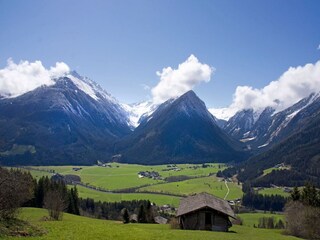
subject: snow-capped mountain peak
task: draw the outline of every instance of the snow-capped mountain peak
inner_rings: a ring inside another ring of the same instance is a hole
[[[103,99],[107,100],[113,103],[118,103],[118,101],[101,87],[99,84],[87,77],[82,76],[80,75],[75,71],[71,71],[70,73],[66,75],[78,88],[84,92],[97,101]]]

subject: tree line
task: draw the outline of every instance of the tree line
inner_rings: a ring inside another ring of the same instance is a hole
[[[155,210],[154,208],[149,200],[138,200],[115,202],[107,202],[95,201],[89,197],[85,199],[80,199],[80,207],[81,215],[102,219],[115,220],[124,220],[122,221],[128,224],[129,220],[136,222],[143,223],[154,223]],[[128,219],[135,214],[136,218]]]
[[[38,180],[34,179],[30,173],[19,169],[8,169],[0,167],[0,221],[7,221],[16,217],[18,208],[22,206],[44,208],[48,209],[50,218],[57,220],[61,219],[62,212],[66,212],[78,215],[80,214],[79,209],[79,200],[77,188],[75,187],[68,189],[66,185],[63,181],[54,181],[47,177],[42,177]]]
[[[34,179],[30,173],[19,169],[8,169],[0,167],[0,221],[7,221],[16,217],[18,208],[23,207],[31,207],[44,208],[48,209],[50,219],[59,220],[62,218],[63,212],[103,219],[118,220],[122,220],[127,223],[130,216],[136,216],[133,221],[144,223],[153,223],[156,210],[148,200],[139,200],[115,202],[114,203],[95,201],[89,198],[83,199],[79,198],[76,186],[68,188],[65,182],[60,180],[53,180],[46,176],[42,177],[38,180]]]

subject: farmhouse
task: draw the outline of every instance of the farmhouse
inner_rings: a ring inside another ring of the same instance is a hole
[[[201,194],[192,195],[185,198],[181,199],[179,207],[177,212],[177,216],[179,219],[179,224],[182,229],[199,230],[224,231],[228,231],[228,228],[232,226],[229,217],[235,218],[235,215],[228,202],[222,199],[218,198],[206,193],[199,193]]]

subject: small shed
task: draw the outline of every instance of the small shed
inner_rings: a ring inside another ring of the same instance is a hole
[[[216,197],[207,193],[199,193],[201,194],[192,195],[185,198],[181,199],[179,207],[177,212],[177,216],[179,219],[179,224],[182,229],[199,230],[224,231],[227,231],[232,225],[228,217],[236,218],[235,214],[227,201]]]

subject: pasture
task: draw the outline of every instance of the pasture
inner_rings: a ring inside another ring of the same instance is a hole
[[[227,240],[252,240],[256,239],[263,240],[293,240],[298,238],[282,235],[281,230],[265,229],[261,229],[245,226],[234,225],[229,232],[194,231],[190,230],[186,230],[170,229],[170,225],[144,224],[123,224],[119,222],[95,219],[66,214],[65,213],[62,221],[42,221],[43,217],[48,215],[45,209],[26,208],[22,210],[20,218],[30,221],[33,224],[43,229],[48,234],[38,237],[28,237],[27,240],[32,240],[41,239],[45,240],[68,239],[86,240],[87,239],[107,239],[113,240],[117,239],[126,240],[142,240],[183,239],[198,240],[207,239],[218,240],[222,239]],[[21,237],[6,237],[7,240],[21,239]],[[245,219],[251,218],[248,214]]]

